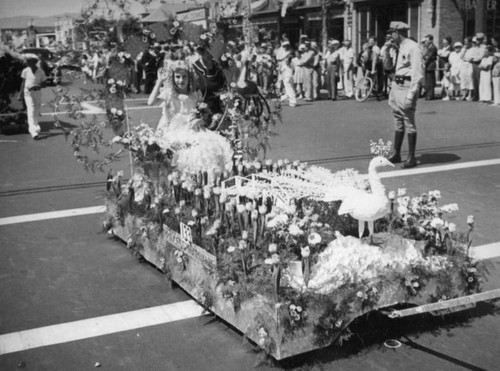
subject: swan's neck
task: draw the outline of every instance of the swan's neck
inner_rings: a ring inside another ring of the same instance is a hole
[[[372,193],[373,194],[381,195],[385,195],[385,188],[382,183],[380,177],[378,173],[374,167],[370,167],[368,173],[369,177],[369,181]]]
[[[247,69],[245,61],[240,71],[240,75],[239,77],[236,85],[240,88],[245,88],[247,85],[245,79],[246,81],[246,73]]]

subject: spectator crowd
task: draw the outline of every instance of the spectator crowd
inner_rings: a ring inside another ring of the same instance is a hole
[[[387,98],[393,76],[393,67],[398,55],[397,47],[388,34],[384,45],[377,45],[376,37],[370,37],[362,46],[359,52],[354,51],[350,40],[339,41],[335,39],[328,40],[325,53],[318,43],[303,35],[297,45],[293,46],[285,34],[276,42],[260,42],[250,48],[241,41],[228,41],[218,61],[224,70],[228,80],[232,81],[243,78],[255,82],[264,94],[275,92],[291,106],[297,106],[298,100],[311,101],[322,99],[338,100],[340,90],[344,99],[353,99],[357,81],[364,76],[370,76],[374,83],[373,95],[378,99]],[[445,36],[439,45],[435,45],[433,35],[428,35],[419,42],[423,53],[424,81],[421,86],[420,96],[427,100],[440,99],[444,101],[458,100],[475,101],[500,107],[500,55],[499,36],[488,38],[482,32],[473,37],[467,37],[459,42]],[[126,51],[118,52],[106,49],[95,50],[83,54],[81,63],[87,79],[97,82],[103,79],[111,58],[115,53],[128,67],[127,83],[130,90],[135,93],[143,92],[149,95],[155,85],[159,71],[167,65],[169,60],[176,59],[181,54],[188,62],[193,63],[201,58],[200,46],[193,43],[177,44],[153,44],[141,52],[134,58]]]

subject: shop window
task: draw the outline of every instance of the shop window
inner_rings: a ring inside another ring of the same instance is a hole
[[[409,3],[409,17],[408,15],[410,29],[409,31],[409,35],[407,36],[413,37],[418,40],[419,15],[419,8],[420,10],[419,3]]]

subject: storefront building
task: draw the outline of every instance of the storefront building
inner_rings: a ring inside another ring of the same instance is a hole
[[[448,35],[454,40],[461,40],[466,36],[471,36],[479,32],[483,32],[490,37],[500,35],[500,0],[335,0],[219,0],[211,3],[211,19],[223,18],[232,20],[231,27],[242,30],[242,14],[250,2],[252,8],[250,20],[253,25],[275,32],[276,38],[285,33],[295,46],[302,34],[321,43],[323,14],[326,16],[326,28],[328,37],[340,40],[351,39],[355,50],[359,50],[361,46],[370,36],[374,36],[381,46],[391,21],[402,21],[410,25],[409,36],[419,41],[428,34],[432,34],[437,44]]]

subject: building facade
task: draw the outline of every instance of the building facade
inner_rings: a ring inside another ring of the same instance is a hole
[[[250,21],[254,25],[273,32],[277,35],[287,34],[292,43],[296,44],[302,34],[321,43],[324,17],[327,37],[340,40],[351,39],[355,50],[359,50],[362,44],[371,36],[375,37],[379,44],[383,43],[390,22],[396,20],[408,23],[410,27],[409,36],[420,41],[426,34],[432,34],[437,42],[450,35],[454,40],[461,40],[478,32],[484,32],[490,37],[500,35],[500,0],[238,0],[219,0],[211,2],[211,19],[214,21],[220,17],[232,20],[231,27],[235,29],[242,29],[244,11],[251,5]]]

